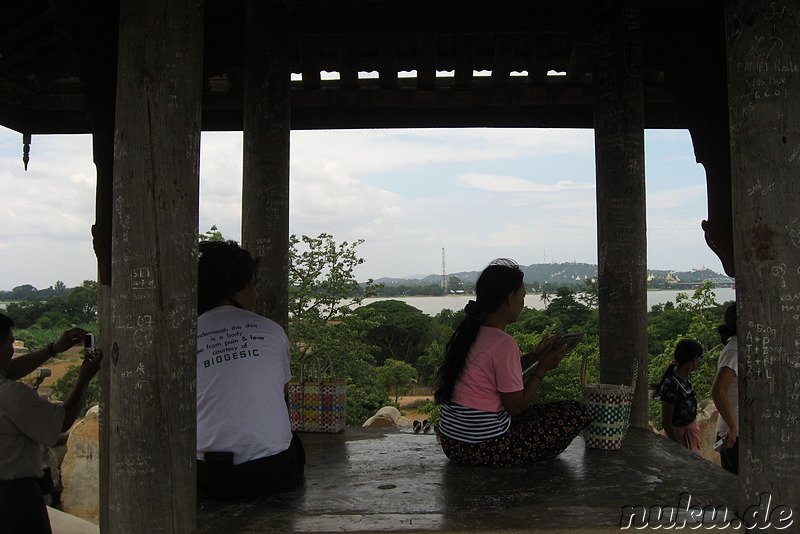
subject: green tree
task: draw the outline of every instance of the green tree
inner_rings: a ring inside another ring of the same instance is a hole
[[[222,233],[218,229],[216,225],[212,225],[210,229],[203,233],[198,236],[199,241],[227,241],[227,239],[223,237]]]
[[[97,283],[92,281],[85,281],[82,285],[71,289],[65,298],[55,296],[44,302],[38,300],[10,303],[7,308],[8,315],[15,321],[15,325],[19,328],[65,329],[74,324],[83,324],[95,322],[97,317]]]
[[[576,296],[578,300],[595,311],[598,307],[598,277],[590,277],[585,279],[584,280],[579,289],[580,293]]]
[[[370,279],[363,289],[355,279],[354,269],[365,261],[357,254],[356,249],[363,241],[337,243],[331,235],[323,233],[316,237],[290,235],[289,298],[289,336],[292,347],[293,366],[300,371],[309,366],[316,366],[321,376],[331,375],[332,366],[340,367],[359,366],[358,361],[371,361],[372,346],[365,342],[362,327],[352,309],[374,293],[374,284]],[[331,339],[339,339],[342,343],[335,345]]]
[[[400,408],[396,402],[391,401],[386,391],[378,387],[374,373],[371,373],[370,377],[357,383],[353,382],[347,385],[347,399],[346,422],[347,426],[360,426],[369,418],[376,414],[379,409],[386,406],[394,406]]]
[[[59,329],[64,330],[74,323],[70,314],[68,306],[66,301],[58,296],[49,300],[45,304],[45,311],[37,320],[34,326],[38,328],[49,329]]]
[[[547,290],[546,285],[542,285],[541,288],[540,300],[544,303],[546,309],[551,299],[551,295],[549,294]]]
[[[521,334],[535,332],[542,332],[546,330],[551,330],[554,325],[554,321],[549,315],[546,310],[538,310],[525,307],[522,311],[519,318],[516,322],[509,324],[506,330],[509,334],[514,336]]]
[[[377,364],[381,364],[389,358],[406,362],[413,365],[422,353],[431,322],[431,318],[426,315],[420,310],[404,302],[395,300],[376,301],[354,310],[364,320],[367,327],[365,333],[367,342],[379,348],[376,357]]]
[[[458,277],[452,274],[448,279],[448,289],[451,291],[455,291],[464,290],[465,285],[463,281]]]
[[[416,371],[413,366],[405,362],[392,359],[387,359],[384,365],[376,368],[376,375],[378,384],[380,388],[393,394],[395,402],[398,402],[400,396],[410,392],[416,382]]]
[[[69,290],[66,286],[63,281],[57,281],[54,285],[42,290],[37,291],[36,298],[40,300],[47,300],[54,297],[66,298]]]
[[[712,289],[713,284],[707,281],[690,296],[680,292],[676,297],[677,308],[687,314],[691,320],[687,335],[701,343],[707,350],[718,343],[716,326],[720,323],[721,315],[714,312],[720,308]]]
[[[651,359],[665,351],[666,347],[666,343],[686,334],[689,330],[692,321],[691,316],[681,309],[676,308],[673,302],[668,302],[662,305],[654,305],[648,313],[648,353]]]
[[[57,281],[53,287],[53,291],[55,296],[66,297],[69,291],[69,290],[66,286],[63,281]]]
[[[448,340],[452,332],[463,320],[465,316],[465,312],[462,310],[455,311],[448,309],[442,309],[434,318],[435,322],[442,325],[446,325],[450,329],[450,333],[446,337]]]
[[[546,310],[546,314],[555,322],[559,331],[566,332],[577,330],[584,330],[587,323],[591,320],[593,313],[589,307],[577,300],[575,292],[566,286],[561,286],[556,289],[555,295],[552,299]]]
[[[67,313],[70,318],[70,323],[86,323],[95,321],[97,317],[98,301],[98,284],[94,281],[87,280],[81,285],[69,290],[66,300]]]
[[[37,299],[38,295],[38,290],[33,286],[29,284],[19,286],[12,288],[12,300],[21,301]]]
[[[429,385],[433,384],[436,372],[444,359],[446,342],[442,343],[437,341],[433,341],[425,348],[422,354],[416,362],[415,367],[417,371],[419,383],[422,385]]]
[[[542,403],[565,399],[581,400],[583,396],[581,385],[581,365],[584,357],[587,357],[587,383],[597,382],[599,378],[599,350],[598,341],[595,336],[587,336],[562,360],[556,369],[550,371],[537,392],[534,403]],[[523,354],[535,349],[545,335],[552,335],[555,331],[553,326],[540,333],[518,333],[514,335]]]
[[[45,312],[48,309],[46,303],[36,300],[24,300],[26,301],[8,303],[5,312],[14,322],[16,327],[22,329],[28,328],[34,325]]]

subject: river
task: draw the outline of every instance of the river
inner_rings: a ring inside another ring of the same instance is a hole
[[[399,300],[417,308],[427,315],[434,316],[443,309],[450,309],[456,311],[463,309],[469,300],[475,297],[471,295],[452,295],[448,296],[425,296],[403,297],[380,297],[364,299],[363,305],[382,300]],[[652,306],[665,303],[670,301],[674,302],[678,293],[692,294],[694,290],[653,290],[647,292],[647,307],[649,311]],[[718,303],[722,304],[735,299],[735,290],[731,288],[720,288],[712,290]],[[528,293],[525,298],[526,307],[534,309],[543,309],[546,305],[541,301],[539,293]]]

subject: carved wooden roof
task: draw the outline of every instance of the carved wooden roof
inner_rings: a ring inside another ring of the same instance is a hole
[[[469,0],[287,0],[285,28],[290,52],[292,128],[425,127],[484,126],[592,127],[591,1]],[[118,7],[109,0],[26,0],[22,2],[4,2],[0,8],[0,125],[31,133],[78,133],[91,131],[84,110],[102,86],[113,87]],[[697,57],[711,64],[710,71],[721,72],[721,43],[706,36],[705,28],[721,18],[720,2],[648,1],[642,11],[645,113],[646,127],[685,127],[676,103],[674,81],[709,70],[696,62]],[[205,0],[205,34],[203,128],[207,130],[241,130],[244,41],[244,0]],[[338,79],[325,79],[320,72],[338,73]],[[687,62],[686,52],[697,54]]]

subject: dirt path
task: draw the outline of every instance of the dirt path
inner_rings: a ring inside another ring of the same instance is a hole
[[[55,358],[52,358],[40,367],[51,370],[51,375],[45,379],[39,387],[40,393],[47,394],[53,386],[67,371],[70,366],[79,365],[82,359],[82,346],[76,346]]]

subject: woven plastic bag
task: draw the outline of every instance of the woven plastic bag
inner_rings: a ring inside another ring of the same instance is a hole
[[[631,386],[606,384],[587,384],[586,372],[587,364],[587,359],[585,355],[582,362],[581,381],[586,407],[593,420],[582,432],[586,447],[591,448],[609,450],[619,450],[628,429],[632,402],[638,371],[638,364],[633,371],[633,382]]]
[[[311,378],[302,380],[294,379],[289,382],[289,410],[292,431],[309,432],[334,433],[342,432],[345,428],[346,422],[346,386],[347,380],[343,378]]]

